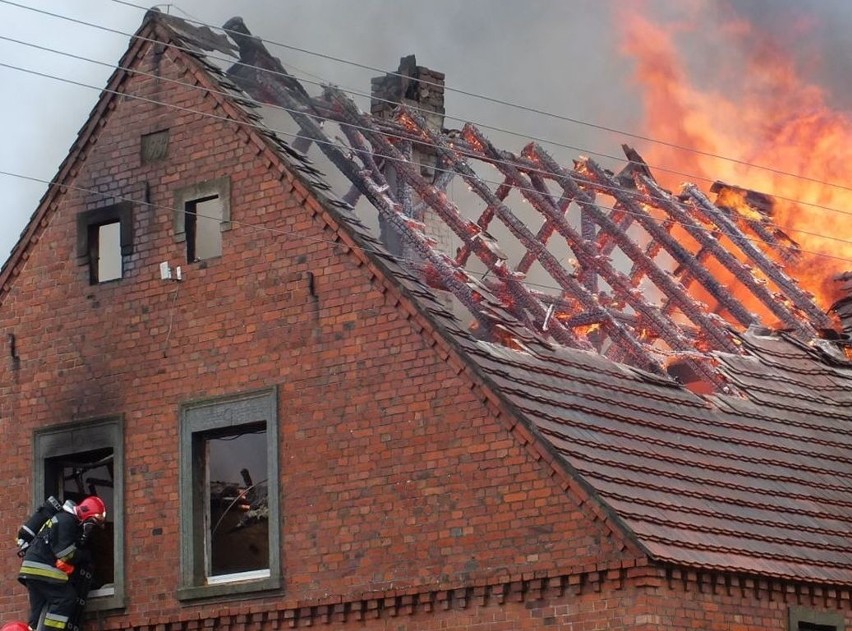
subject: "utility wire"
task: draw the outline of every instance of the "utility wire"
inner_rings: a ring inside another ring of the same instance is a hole
[[[214,90],[149,73],[130,67],[121,66],[97,60],[5,36],[0,35],[0,40],[5,40],[10,42],[67,57],[106,67],[153,78],[185,87],[196,89],[230,98],[232,94],[219,90]],[[852,215],[852,211],[848,211],[824,205],[778,195],[771,195],[774,199],[787,202],[845,215]],[[559,147],[572,149],[583,152],[583,148],[555,143],[544,139],[483,125],[482,128],[503,132],[539,142],[554,144]],[[265,107],[290,113],[304,113],[278,104],[262,103],[250,98],[253,103]],[[237,61],[233,64],[235,65],[284,76],[290,76],[271,70]],[[701,176],[694,176],[688,173],[655,168],[656,171],[662,171],[692,177],[696,180],[711,182],[715,180]],[[407,138],[379,130],[375,132],[388,138],[400,140],[406,140]],[[586,151],[590,154],[623,162],[623,157]],[[797,229],[792,229],[800,234],[805,234],[835,240],[839,239],[826,235],[822,235]],[[552,175],[548,171],[526,168],[528,172],[544,176]],[[492,159],[490,163],[517,166],[512,161]],[[599,188],[611,191],[624,191],[622,189],[599,183]],[[422,141],[417,141],[420,145],[435,149],[440,149],[437,145]],[[193,53],[191,49],[170,44],[170,47],[186,52]],[[427,110],[411,106],[406,106],[413,111],[423,113],[432,113]],[[370,131],[358,125],[348,124],[349,127],[363,131]],[[341,89],[343,93],[365,96],[365,94]],[[210,58],[231,63],[232,60],[206,55]],[[325,85],[318,82],[303,80],[304,83],[321,86]],[[397,103],[389,100],[381,99],[375,99],[395,106]],[[137,37],[143,41],[152,42],[156,41],[149,38]],[[483,179],[484,183],[499,184],[499,182]],[[520,187],[515,187],[519,190],[533,191],[532,189]],[[83,84],[78,85],[98,89],[94,86]],[[276,133],[285,133],[271,128]],[[374,154],[391,160],[392,158]],[[45,75],[59,80],[61,78]],[[648,163],[649,169],[653,166]],[[477,127],[476,123],[471,123]]]
[[[176,212],[175,208],[131,197],[68,184],[0,170],[0,176],[12,177],[46,184],[85,193],[93,194],[116,201],[133,203],[153,209],[166,210],[171,213]],[[230,223],[237,226],[258,231],[264,231],[285,239],[293,239],[294,235],[292,231],[232,219]],[[366,253],[375,254],[402,264],[418,263],[417,259],[401,256],[395,256],[383,249],[378,250],[359,243],[360,250]],[[549,290],[561,293],[566,291],[564,287],[534,282],[526,279],[518,282],[525,287],[532,289]],[[300,234],[295,238],[300,241],[325,244],[331,247],[341,246],[341,242]],[[221,222],[221,217],[210,216],[196,211],[188,211],[181,209],[188,215],[192,215],[200,219]],[[842,258],[829,255],[823,255],[829,258],[850,262]],[[171,333],[171,320],[167,340]],[[176,300],[176,291],[171,300]],[[164,346],[164,352],[168,351]]]
[[[294,138],[299,136],[293,133],[272,129],[266,126],[240,121],[224,116],[202,112],[191,108],[179,106],[125,92],[98,87],[57,76],[39,72],[0,62],[0,66],[19,71],[95,90],[170,108],[204,117],[213,119],[265,132],[272,131],[277,134]],[[852,241],[836,237],[794,229],[788,231],[847,244],[852,243]],[[802,253],[849,262],[847,259],[828,254],[800,249]],[[347,152],[351,151],[350,147],[328,141],[310,139],[315,143],[332,146]],[[378,153],[372,153],[373,157],[380,158],[389,162],[407,162],[397,158]],[[457,174],[453,170],[434,167],[434,171]],[[497,186],[503,183],[481,178],[482,182]],[[539,192],[534,189],[526,187],[513,187],[520,191]],[[600,204],[596,204],[601,210],[617,210],[613,207]],[[160,78],[162,80],[171,81],[187,87],[197,87],[192,85],[173,80]],[[754,243],[761,244],[760,240],[743,235],[745,239]],[[204,92],[220,94],[224,93],[201,88]],[[626,210],[620,209],[625,215],[638,215]],[[384,135],[394,138],[406,139],[386,133]],[[679,221],[671,221],[676,225],[684,225]],[[544,171],[541,171],[541,175],[551,175]],[[359,127],[346,124],[357,129]],[[641,197],[637,200],[641,203]],[[285,108],[279,108],[290,111]]]
[[[222,218],[197,212],[183,209],[179,209],[131,197],[79,186],[64,184],[54,180],[45,180],[41,178],[0,170],[0,176],[10,177],[40,183],[98,196],[121,202],[127,202],[157,210],[166,210],[173,213],[179,210],[200,219],[214,221],[221,224]],[[228,221],[233,225],[249,229],[268,232],[286,239],[295,237],[292,230],[279,229],[268,226],[255,224],[233,219]],[[406,264],[418,262],[417,259],[401,256],[392,255],[385,249],[379,250],[359,244],[361,251],[382,256],[383,258]],[[341,246],[340,241],[335,241],[299,234],[296,239],[303,241],[314,243],[326,244],[330,246]],[[521,282],[524,286],[559,291],[565,291],[562,287],[536,283],[526,280]]]
[[[591,127],[604,131],[650,142],[766,171],[793,179],[805,181],[852,192],[852,187],[792,173],[766,166],[695,149],[608,127],[532,108],[423,80],[417,80],[424,85],[442,87],[447,91],[454,92],[522,110]],[[472,121],[478,127],[597,156],[617,160],[624,158],[576,146],[566,144]],[[0,0],[2,3],[93,28],[146,41],[156,41],[147,38],[90,22],[47,11],[25,6],[11,0]],[[393,76],[404,76],[394,72],[390,72],[348,60],[257,37],[259,41],[314,56]],[[713,182],[712,178],[675,170],[670,168],[648,163],[655,171],[683,176],[693,180]],[[778,199],[829,210],[837,210],[808,202],[774,196]],[[226,32],[228,30],[193,19],[186,19],[187,22]],[[120,0],[110,1],[147,11],[147,7]],[[273,70],[244,64],[240,64],[266,73],[281,74]],[[370,96],[365,93],[346,88],[345,92],[360,96]],[[207,53],[207,57],[221,61],[232,61]],[[466,122],[462,119],[445,115],[447,119]],[[190,50],[171,44],[165,44],[183,50]],[[315,82],[302,79],[304,83],[314,84]],[[417,108],[410,109],[422,111]]]
[[[0,66],[72,84],[126,97],[191,113],[196,115],[266,132],[271,131],[279,135],[297,138],[298,134],[272,129],[268,127],[240,121],[224,116],[220,116],[143,97],[126,92],[97,88],[91,85],[22,68],[0,62]],[[846,244],[852,243],[852,241],[838,237],[811,232],[794,228],[787,231]],[[221,92],[170,79],[159,77],[160,80],[176,83],[183,86],[202,90],[204,92],[230,96]],[[328,141],[310,139],[314,143],[328,145],[347,152],[351,151],[350,147]],[[372,153],[373,156],[391,162],[405,163],[407,161],[380,153]],[[842,260],[846,259],[827,254],[805,250],[799,250],[803,253]],[[435,166],[434,171],[457,175],[455,171]],[[496,186],[502,183],[480,177],[481,182]],[[602,204],[595,204],[600,210],[617,210],[613,207]],[[404,137],[387,133],[377,132],[387,137],[405,140]],[[532,188],[515,186],[518,191],[539,192]],[[761,244],[760,240],[743,235],[743,238],[754,243]],[[624,209],[620,209],[625,215],[638,216],[638,214]],[[552,175],[545,171],[529,171],[543,175]],[[356,129],[365,129],[348,123],[347,125]],[[288,112],[294,111],[286,108],[274,106]],[[675,225],[685,225],[678,221],[671,221]],[[153,76],[140,71],[141,75]],[[511,166],[512,162],[502,161]],[[498,159],[494,163],[502,163]],[[610,187],[602,186],[610,191]]]
[[[792,173],[772,167],[734,158],[711,152],[689,147],[616,128],[579,119],[489,96],[449,86],[443,83],[437,83],[418,79],[419,83],[432,87],[442,88],[446,91],[453,92],[473,98],[554,119],[668,147],[695,154],[766,171],[774,174],[803,180],[852,192],[852,187]],[[253,36],[264,43],[342,64],[393,76],[405,77],[399,73],[391,72],[365,64],[271,40]],[[187,19],[188,22],[229,33],[227,29],[193,19]],[[123,0],[110,0],[115,3],[147,11],[148,7]],[[655,170],[663,170],[659,167],[654,166]],[[0,0],[12,4],[9,0]]]

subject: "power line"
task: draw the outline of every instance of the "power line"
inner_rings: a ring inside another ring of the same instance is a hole
[[[6,171],[0,169],[0,176],[13,177],[85,193],[93,194],[116,201],[128,202],[154,209],[166,210],[172,213],[181,210],[187,214],[206,220],[221,222],[221,217],[205,215],[196,211],[189,211],[130,197],[83,187],[61,183],[54,180],[47,180]],[[268,226],[253,224],[231,218],[230,223],[234,225],[259,231],[264,231],[286,239],[294,237],[292,230],[278,229]],[[364,253],[377,254],[384,258],[393,260],[399,263],[407,264],[419,262],[414,259],[402,256],[395,256],[385,250],[377,250],[358,243],[359,247]],[[565,287],[537,283],[525,279],[517,282],[528,288],[534,288],[559,292],[565,292]],[[302,241],[325,244],[331,246],[339,246],[340,242],[300,234],[297,238]],[[845,259],[828,255],[823,255],[829,258],[850,262]]]
[[[297,138],[296,134],[213,114],[206,113],[192,108],[184,107],[116,90],[102,89],[92,85],[0,62],[0,66],[34,75],[104,92],[174,109],[196,115],[266,132],[271,131],[282,136]],[[797,229],[792,229],[788,231],[847,244],[852,243],[852,241],[831,236]],[[229,96],[224,93],[161,77],[157,78],[187,87],[204,90],[204,92]],[[848,262],[845,258],[819,252],[800,250],[801,253]],[[332,146],[345,151],[350,151],[349,147],[328,141],[312,139],[314,143]],[[405,163],[405,161],[385,154],[374,153],[373,156],[391,162]],[[455,171],[434,166],[435,171],[455,174]],[[520,191],[539,192],[534,189],[527,187],[512,187]],[[480,178],[483,183],[498,185],[502,182]],[[613,207],[600,204],[596,207],[605,210],[617,210]],[[759,240],[742,235],[746,240],[760,244]],[[392,138],[406,139],[389,133],[382,134]],[[634,215],[638,214],[620,208],[624,214]],[[280,106],[272,106],[290,112],[294,111]],[[131,69],[129,71],[144,75],[149,74]],[[362,128],[347,123],[348,126],[358,129]],[[544,171],[538,171],[543,175],[552,175]],[[672,221],[676,225],[683,225],[682,222]],[[834,210],[843,214],[849,214],[839,210]],[[504,160],[503,164],[513,164]]]
[[[191,108],[179,106],[125,92],[98,88],[92,85],[0,62],[0,66],[78,86],[126,97],[229,123],[266,132],[271,131],[282,136],[297,138],[296,134],[234,119],[204,112]],[[810,232],[798,229],[787,229],[791,232],[846,244],[852,243],[852,241],[833,236]],[[197,86],[172,79],[157,76],[158,80],[174,83],[181,86],[229,97],[226,93]],[[312,139],[314,143],[327,145],[349,152],[351,147],[327,141]],[[405,160],[374,152],[373,156],[391,162],[405,163]],[[846,261],[844,258],[818,252],[799,250],[803,253]],[[406,140],[404,136],[397,136],[388,132],[375,132],[387,137]],[[539,193],[534,188],[515,186],[515,190]],[[451,173],[455,175],[455,171],[435,166],[434,170],[438,172]],[[293,110],[281,106],[269,105],[274,109],[293,113]],[[154,76],[142,71],[120,68],[144,76]],[[617,210],[613,207],[597,203],[597,207],[603,210]],[[483,183],[498,185],[502,183],[479,177]],[[552,174],[542,170],[536,171],[529,171],[546,176]],[[745,240],[760,244],[758,239],[750,238],[744,235]],[[373,131],[347,123],[346,125],[355,129]],[[510,161],[493,160],[497,163],[513,165]],[[638,215],[630,211],[620,209],[625,215]],[[843,214],[850,214],[836,209],[828,209]],[[673,225],[683,225],[682,222],[672,221]],[[600,187],[609,190],[617,190],[607,186]],[[422,143],[427,146],[438,147],[426,143]]]
[[[425,80],[417,79],[421,84],[433,87],[439,87],[448,91],[534,114],[640,140],[695,154],[766,171],[772,173],[852,192],[852,187],[792,173],[783,170],[681,145],[674,143],[600,124],[552,112],[515,103],[501,99]],[[388,75],[403,77],[400,73],[391,72],[365,64],[271,40],[253,36],[264,43],[343,64]],[[187,19],[188,22],[229,33],[227,29],[193,19]],[[123,0],[110,0],[115,3],[147,11],[147,7]],[[658,170],[662,170],[659,166],[648,165]]]
[[[1,39],[37,49],[107,67],[171,82],[181,86],[194,88],[229,97],[225,92],[207,89],[154,75],[134,68],[119,66],[32,43],[0,35]],[[625,158],[587,150],[583,148],[559,143],[534,136],[530,136],[504,129],[487,125],[481,125],[482,128],[505,133],[533,141],[545,143],[619,161]],[[771,195],[774,199],[845,215],[852,215],[852,211],[848,211],[824,205],[778,195]],[[276,75],[289,76],[270,69],[207,54],[205,57]],[[648,168],[673,174],[686,176],[698,181],[715,182],[714,179],[664,168],[658,168],[648,163]],[[278,104],[260,103],[252,99],[252,101],[261,105],[290,113],[296,112]],[[796,229],[792,229],[798,233],[836,240],[836,238]],[[407,105],[410,110],[424,114],[433,112],[418,107]],[[340,89],[343,93],[359,96],[370,96],[362,92]],[[167,46],[186,52],[193,53],[192,49],[167,43]],[[401,140],[406,138],[379,131],[380,135]],[[324,84],[317,81],[301,80],[305,83],[322,87]],[[418,141],[422,146],[438,149],[436,145],[422,141]],[[531,172],[541,175],[550,175],[547,171],[527,169]],[[141,41],[153,42],[158,41],[140,36],[133,36]],[[385,99],[373,99],[396,106],[396,102]],[[514,164],[504,160],[491,160],[497,164]],[[600,188],[606,190],[621,190],[601,184]],[[363,127],[349,124],[350,127],[364,131]],[[462,119],[446,116],[452,120],[462,121]],[[482,180],[489,183],[500,184],[497,182]],[[517,190],[533,190],[521,187]],[[476,126],[481,126],[476,123],[470,123]]]
[[[56,181],[0,170],[0,176],[11,177],[76,191],[91,194],[121,202],[128,202],[154,209],[166,210],[172,213],[181,211],[201,219],[215,221],[221,223],[221,217],[210,216],[196,211],[189,211],[126,196],[63,183]],[[268,226],[255,224],[233,219],[228,220],[233,225],[260,231],[265,231],[283,238],[293,238],[293,230],[278,229]],[[384,259],[390,259],[400,263],[416,263],[415,259],[393,255],[385,250],[377,250],[358,244],[361,250],[368,253],[381,255]],[[326,244],[332,246],[339,246],[341,242],[304,235],[299,235],[297,239],[310,242]],[[521,283],[525,286],[562,291],[562,287],[540,284],[525,280]]]
[[[595,128],[600,130],[650,142],[762,170],[794,179],[852,192],[852,187],[792,173],[757,164],[658,140],[648,137],[532,108],[423,80],[418,80],[421,84],[438,87],[454,92],[522,110]],[[547,144],[609,159],[622,160],[624,158],[588,149],[480,123],[473,121],[475,126]],[[89,27],[146,41],[156,41],[108,27],[63,15],[22,5],[11,0],[0,0],[2,3]],[[259,41],[325,59],[393,76],[403,76],[395,72],[390,72],[364,64],[257,37]],[[655,171],[684,176],[693,180],[711,182],[715,181],[705,176],[684,172],[661,166],[648,163]],[[836,212],[851,214],[840,210],[814,203],[774,195],[776,199]],[[186,19],[187,22],[226,32],[228,30],[193,19]],[[282,74],[272,70],[238,62],[240,65],[273,74]],[[148,8],[121,0],[110,0],[114,2],[142,10]],[[362,92],[347,88],[346,93],[362,96],[371,96]],[[207,57],[221,61],[232,61],[207,53]],[[189,51],[189,49],[171,44],[165,44],[181,50]],[[450,116],[445,117],[451,120],[466,122],[462,119]],[[314,84],[318,83],[302,79],[305,83]],[[413,110],[425,111],[412,106]]]

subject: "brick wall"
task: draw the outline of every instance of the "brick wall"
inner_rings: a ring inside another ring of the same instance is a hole
[[[779,628],[784,606],[749,596],[726,600],[675,588],[661,580],[646,584],[626,570],[612,574],[598,568],[639,565],[598,518],[528,446],[515,439],[503,412],[446,362],[389,288],[349,249],[340,245],[321,217],[305,208],[303,188],[281,177],[263,144],[244,128],[152,103],[122,97],[80,152],[82,160],[49,222],[43,228],[0,308],[2,331],[15,334],[19,361],[0,361],[0,408],[6,456],[0,463],[2,513],[0,536],[10,541],[31,500],[33,430],[102,415],[125,414],[126,578],[127,610],[100,616],[102,627],[190,631],[205,626],[236,630],[351,622],[368,629],[563,629],[728,628],[742,616],[743,628]],[[252,599],[180,603],[176,598],[179,567],[178,461],[179,407],[183,402],[273,386],[279,387],[283,592]],[[185,264],[183,245],[174,241],[171,203],[176,188],[224,176],[231,177],[233,228],[224,235],[223,257],[205,264]],[[120,196],[152,203],[135,205],[135,248],[120,282],[89,286],[87,268],[76,260],[76,213],[116,202]],[[151,77],[135,77],[123,87],[129,93],[221,116],[228,112],[213,97]],[[145,47],[139,61],[144,70],[192,85],[197,80],[173,52],[155,53]],[[19,561],[10,553],[0,559],[0,570],[14,586],[0,596],[2,618],[24,617],[25,589],[11,582]],[[167,160],[141,165],[140,136],[169,128]],[[185,281],[178,284],[159,280],[160,261],[183,265]]]
[[[393,586],[458,584],[468,580],[592,565],[621,555],[604,524],[584,519],[577,502],[516,440],[479,393],[440,358],[422,331],[412,326],[396,299],[353,254],[334,244],[334,232],[302,206],[302,195],[272,167],[255,138],[244,129],[192,113],[122,97],[83,150],[83,159],[22,269],[0,308],[2,328],[16,336],[19,367],[4,366],[0,377],[5,440],[12,448],[0,467],[7,484],[0,493],[6,507],[0,532],[10,542],[31,498],[32,434],[36,428],[105,415],[125,414],[126,575],[129,607],[117,625],[205,610],[206,606],[178,604],[178,415],[180,403],[277,385],[280,393],[282,548],[286,599],[299,602],[331,594],[357,594]],[[233,228],[224,234],[223,257],[203,264],[186,264],[183,244],[174,241],[171,205],[175,189],[223,176],[231,177]],[[151,200],[135,206],[135,248],[121,281],[90,286],[87,267],[76,260],[76,215],[122,199]],[[135,77],[123,87],[129,93],[223,116],[213,97],[151,77]],[[186,83],[195,81],[168,52],[154,56],[149,50],[140,62],[144,70]],[[140,136],[169,128],[168,159],[143,165],[140,158]],[[0,600],[4,613],[24,610],[25,592],[19,585]],[[172,284],[159,279],[159,262],[183,265],[184,282]],[[11,578],[18,562],[10,554],[0,567]]]

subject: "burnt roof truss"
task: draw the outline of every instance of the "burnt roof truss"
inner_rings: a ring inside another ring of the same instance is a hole
[[[480,336],[521,348],[523,340],[538,339],[597,352],[645,370],[660,373],[673,361],[681,362],[719,387],[722,383],[709,351],[742,352],[735,330],[761,324],[778,325],[807,340],[832,322],[783,269],[783,263],[797,258],[798,246],[772,223],[770,197],[716,182],[717,205],[696,186],[687,183],[677,195],[662,188],[635,149],[624,147],[628,163],[617,175],[585,157],[566,167],[535,142],[517,154],[498,148],[472,123],[453,131],[432,128],[416,108],[399,104],[390,117],[367,114],[341,89],[326,85],[320,97],[310,97],[256,39],[252,43],[252,64],[236,64],[228,76],[253,99],[288,110],[299,129],[296,147],[304,152],[312,143],[349,181],[349,190],[341,197],[348,207],[365,198],[403,244],[402,256],[427,284],[450,293],[471,314]],[[450,253],[428,223],[442,225],[458,246]],[[448,187],[462,183],[469,192],[457,200]],[[416,156],[430,155],[431,167],[426,169]],[[725,203],[732,195],[744,203],[732,206]]]

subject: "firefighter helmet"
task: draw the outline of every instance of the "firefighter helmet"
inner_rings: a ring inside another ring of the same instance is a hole
[[[88,496],[76,506],[76,516],[82,522],[92,521],[102,525],[106,521],[106,508],[102,499],[96,496]]]
[[[0,631],[30,631],[27,623],[18,621],[13,621],[7,623],[0,627]]]

